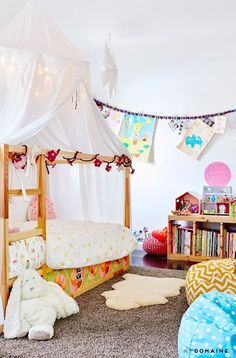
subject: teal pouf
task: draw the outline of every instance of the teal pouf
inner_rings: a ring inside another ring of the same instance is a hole
[[[204,294],[198,297],[187,310],[182,319],[179,331],[178,342],[178,346],[179,358],[204,358],[208,357],[225,358],[229,357],[234,358],[236,357],[236,295],[212,291],[212,292]]]

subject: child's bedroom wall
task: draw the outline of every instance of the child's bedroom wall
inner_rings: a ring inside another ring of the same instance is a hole
[[[119,78],[117,95],[109,102],[113,105],[130,110],[151,113],[176,115],[183,114],[200,114],[236,108],[235,84],[236,72],[236,48],[234,44],[236,33],[236,25],[235,18],[236,4],[234,0],[227,0],[227,7],[223,0],[205,0],[204,3],[185,0],[147,0],[143,9],[143,0],[99,0],[99,7],[96,0],[85,1],[81,0],[48,0],[42,2],[70,39],[84,49],[91,62],[92,71],[93,93],[96,98],[105,102],[109,101],[106,92],[102,87],[100,73],[104,42],[108,34],[112,33],[111,44],[119,69]],[[132,179],[132,197],[133,229],[141,229],[144,225],[152,229],[166,225],[167,216],[174,205],[174,198],[186,190],[193,190],[201,193],[204,182],[204,171],[207,165],[213,161],[223,161],[229,165],[232,171],[231,185],[236,193],[236,116],[230,116],[225,135],[215,135],[199,161],[194,160],[175,148],[180,138],[177,134],[172,132],[166,121],[158,121],[153,148],[152,162],[147,164],[135,163],[136,172]],[[2,27],[27,0],[9,0],[0,2],[0,26]]]

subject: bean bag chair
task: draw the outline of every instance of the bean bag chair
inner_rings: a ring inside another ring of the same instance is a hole
[[[179,331],[178,340],[178,346],[179,358],[198,358],[215,357],[219,358],[236,357],[236,295],[213,291],[213,292],[201,295],[187,310],[182,319]]]
[[[166,256],[167,254],[167,228],[162,229],[164,230],[153,230],[151,236],[145,239],[143,243],[143,250],[149,254],[161,256]]]
[[[202,294],[215,290],[221,292],[231,293],[236,294],[236,260],[232,259],[223,259],[221,260],[213,260],[200,263],[194,265],[189,268],[186,279],[186,292],[187,300],[189,305],[194,301]]]

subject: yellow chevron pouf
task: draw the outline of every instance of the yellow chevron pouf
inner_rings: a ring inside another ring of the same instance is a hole
[[[231,293],[236,294],[236,259],[222,259],[220,260],[213,260],[200,263],[194,265],[189,268],[186,279],[186,292],[187,300],[189,305],[194,301],[202,294],[215,290],[221,292]]]

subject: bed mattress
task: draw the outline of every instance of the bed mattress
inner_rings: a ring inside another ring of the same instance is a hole
[[[45,243],[41,237],[32,238],[13,243],[10,247],[10,277],[17,276],[24,268],[37,268],[41,266],[45,257],[45,248],[46,250],[46,263],[48,267],[55,269],[63,269],[84,267],[97,264],[111,260],[115,260],[128,255],[132,252],[136,245],[136,241],[130,230],[122,225],[109,223],[98,223],[85,221],[67,220],[47,220],[47,239]],[[26,222],[17,225],[21,231],[32,229],[32,222]]]

